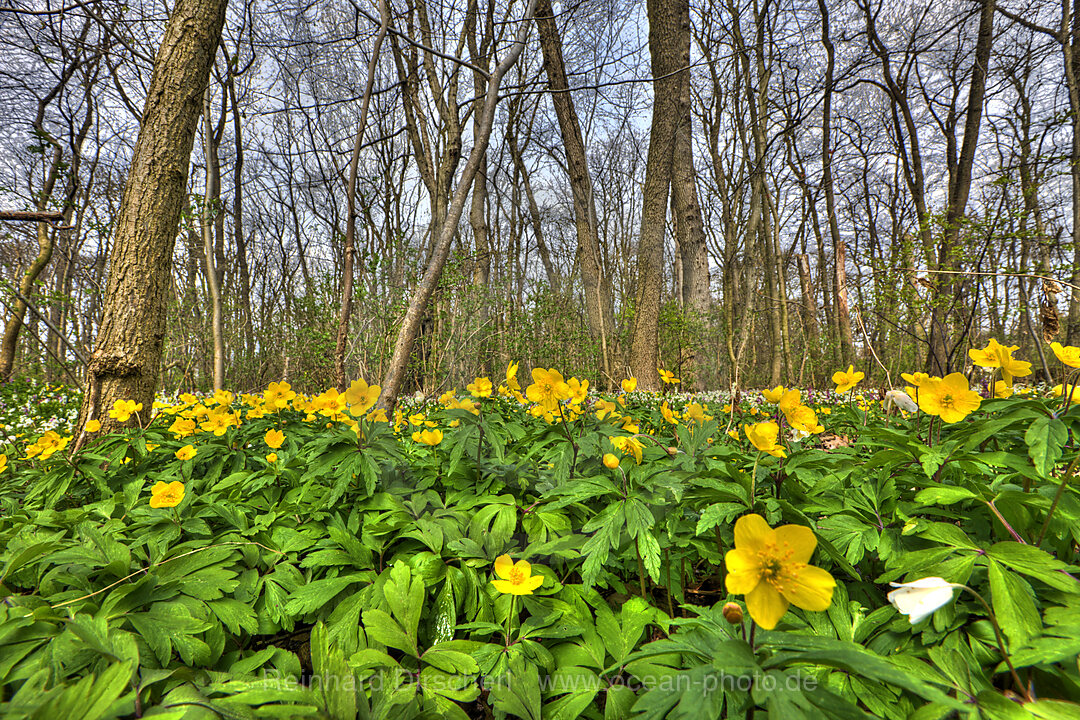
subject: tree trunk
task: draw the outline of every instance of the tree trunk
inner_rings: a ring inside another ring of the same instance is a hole
[[[128,177],[114,231],[102,322],[88,369],[88,389],[83,402],[79,427],[90,419],[99,418],[106,432],[148,418],[158,382],[165,331],[167,299],[172,277],[170,269],[173,248],[184,203],[192,149],[203,96],[223,24],[227,0],[178,0],[168,21],[154,67]],[[108,416],[108,410],[121,398],[143,404],[143,412],[123,424]]]
[[[687,0],[648,0],[649,42],[653,77],[654,100],[642,204],[638,257],[638,271],[634,326],[629,364],[641,390],[660,390],[658,332],[664,270],[663,263],[668,193],[671,182],[678,120],[681,116],[681,74],[689,72],[689,6]]]
[[[610,290],[604,281],[592,182],[588,166],[586,149],[568,83],[562,51],[562,44],[550,0],[538,0],[536,18],[546,74],[566,156],[567,167],[574,205],[574,212],[586,313],[592,338],[600,343],[602,367],[606,383],[618,382],[613,375],[618,360],[615,345],[614,311]]]
[[[212,362],[212,389],[216,391],[224,388],[225,358],[223,304],[221,286],[222,268],[215,252],[214,229],[221,211],[220,194],[220,163],[217,150],[218,141],[213,130],[211,115],[210,91],[208,87],[203,96],[203,142],[206,171],[201,223],[201,232],[204,250],[204,267],[211,304],[211,329],[213,349]]]
[[[951,185],[944,227],[938,249],[937,268],[941,270],[953,270],[957,263],[956,255],[960,247],[960,232],[970,191],[972,170],[979,134],[989,63],[992,47],[995,0],[982,0],[982,7],[966,113],[964,135],[954,181]],[[943,376],[951,370],[952,346],[952,334],[949,329],[948,306],[953,306],[952,297],[958,285],[955,275],[938,274],[933,291],[928,355],[926,363],[929,372]]]

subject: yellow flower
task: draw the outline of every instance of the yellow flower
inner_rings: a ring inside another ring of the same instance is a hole
[[[553,411],[560,401],[568,398],[570,394],[570,388],[557,370],[537,368],[532,370],[533,383],[526,388],[526,395],[530,401],[539,404],[549,411]]]
[[[674,373],[663,369],[659,369],[660,378],[664,384],[676,384],[682,381],[681,379],[674,376]]]
[[[266,461],[271,464],[277,463],[278,457],[276,454],[277,453],[270,453],[265,456]]]
[[[628,455],[632,456],[637,464],[642,463],[642,456],[643,446],[641,442],[635,438],[631,437],[626,437],[608,436],[613,447],[618,450],[624,455]]]
[[[605,453],[603,457],[603,464],[609,469],[615,469],[619,467],[620,461],[618,457],[613,454],[609,453]],[[6,458],[5,461],[6,464]]]
[[[474,379],[474,382],[467,385],[466,390],[475,397],[480,398],[486,398],[491,396],[492,392],[492,383],[490,379],[486,377],[479,377]]]
[[[432,446],[439,445],[443,439],[443,432],[438,429],[429,430],[425,429],[417,432],[413,434],[413,439],[420,443]]]
[[[589,380],[580,380],[573,376],[567,383],[569,390],[569,398],[572,403],[579,404],[585,400],[588,396]]]
[[[47,460],[54,454],[64,449],[71,439],[71,436],[63,437],[54,431],[47,431],[33,444],[27,447],[27,457],[32,458],[38,456],[43,460]]]
[[[1080,386],[1076,385],[1072,385],[1071,400],[1070,402],[1080,402]],[[1051,391],[1054,397],[1060,397],[1066,393],[1062,385],[1056,385]]]
[[[179,438],[187,437],[195,433],[198,429],[198,425],[195,420],[177,417],[169,427],[169,431]]]
[[[789,389],[784,391],[778,403],[778,407],[785,415],[801,405],[801,391],[797,389]]]
[[[728,572],[724,582],[729,593],[745,596],[747,610],[755,622],[766,630],[774,629],[791,604],[804,610],[821,612],[830,606],[836,582],[827,571],[808,564],[818,541],[814,533],[805,526],[787,525],[772,529],[760,515],[752,514],[739,518],[735,525],[735,548],[726,553],[725,560]]]
[[[765,452],[775,457],[786,457],[786,452],[777,442],[779,431],[778,424],[771,422],[763,422],[752,425],[744,426],[744,431],[754,447],[760,451]]]
[[[175,455],[179,460],[184,461],[189,460],[195,456],[197,452],[193,445],[189,444],[176,451]]]
[[[833,374],[832,378],[833,382],[837,385],[836,392],[841,393],[846,393],[856,386],[865,377],[864,373],[854,371],[853,365],[849,365],[847,371],[839,371]]]
[[[684,408],[683,417],[686,419],[698,424],[703,424],[708,420],[712,419],[712,417],[705,414],[704,407],[698,403],[689,403]]]
[[[1013,389],[1010,384],[1003,380],[999,380],[995,382],[994,393],[994,398],[1007,398],[1013,396]]]
[[[941,379],[929,379],[920,386],[918,402],[920,409],[928,414],[940,416],[945,423],[958,422],[980,406],[981,398],[978,393],[969,389],[967,378],[962,373],[952,373]]]
[[[991,338],[986,348],[981,349],[969,348],[969,354],[975,365],[982,367],[1001,368],[1003,380],[1011,389],[1013,377],[1023,377],[1031,374],[1031,362],[1017,361],[1012,357],[1012,353],[1017,350],[1020,346],[1004,346],[998,343],[995,339]]]
[[[126,422],[132,414],[139,412],[143,409],[142,403],[136,403],[130,400],[116,400],[113,407],[109,412],[110,417],[121,422]]]
[[[0,473],[2,473],[7,469],[8,465],[8,459],[6,454],[0,454]]]
[[[286,382],[271,382],[268,387],[263,396],[264,403],[276,411],[287,407],[289,402],[293,400],[296,396],[295,392],[291,390],[290,384]]]
[[[521,390],[520,385],[517,379],[517,373],[519,369],[519,363],[511,362],[508,366],[505,374],[506,384],[511,391],[518,392]]]
[[[161,508],[174,507],[180,504],[185,494],[183,482],[175,481],[168,483],[162,481],[158,481],[151,490],[152,495],[150,501],[151,508]]]
[[[634,377],[630,377],[621,381],[621,387],[624,392],[634,392],[637,387],[637,379]]]
[[[668,405],[666,401],[660,406],[661,413],[665,421],[676,426],[678,424],[678,420]]]
[[[783,386],[778,386],[771,390],[763,390],[762,395],[766,401],[774,404],[779,403],[786,390]]]
[[[520,595],[530,595],[543,584],[544,579],[542,575],[532,576],[530,563],[524,560],[520,560],[514,563],[508,554],[500,555],[495,561],[494,566],[495,573],[500,579],[491,581],[498,591],[505,594]]]
[[[370,385],[362,378],[358,378],[349,385],[349,389],[345,391],[345,401],[353,416],[360,416],[374,407],[379,400],[379,394],[382,390],[379,385]]]
[[[816,413],[810,408],[806,406],[799,406],[785,415],[788,422],[792,427],[805,433],[812,434],[822,433],[825,429],[819,424]]]
[[[85,425],[84,430],[89,433],[94,433],[99,432],[101,428],[101,424],[100,420],[96,419],[88,420]]]
[[[608,415],[617,416],[615,412],[616,406],[614,402],[602,399],[595,403],[594,407],[596,415],[599,420],[604,420]]]
[[[264,441],[267,446],[275,450],[280,448],[284,441],[285,437],[284,433],[280,430],[276,429],[269,429],[264,436]]]
[[[1055,342],[1050,345],[1056,356],[1064,365],[1075,368],[1080,368],[1080,348],[1072,346],[1067,346],[1063,347],[1059,342]]]

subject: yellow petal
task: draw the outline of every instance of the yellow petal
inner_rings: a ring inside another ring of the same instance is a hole
[[[755,554],[764,549],[765,543],[775,542],[775,534],[761,515],[751,514],[740,517],[735,524],[734,537],[736,548]]]
[[[515,592],[516,586],[508,580],[493,580],[492,583],[499,592],[506,594],[516,594]]]
[[[727,552],[725,556],[725,564],[728,572],[725,578],[725,585],[730,594],[746,594],[753,590],[760,580],[760,564],[757,555],[750,552],[745,549],[734,549]]]
[[[775,529],[778,550],[782,553],[789,551],[793,553],[790,557],[790,561],[802,564],[808,563],[816,547],[817,540],[812,530],[808,527],[796,525],[785,525]]]
[[[544,575],[536,575],[526,580],[523,586],[530,591],[530,593],[540,587],[544,581]]]
[[[521,572],[523,577],[528,578],[531,574],[531,564],[524,560],[520,560],[515,563],[513,567],[517,570]]]
[[[834,578],[826,571],[820,568],[812,566],[806,566],[799,570],[796,578],[785,583],[783,593],[784,598],[792,604],[804,610],[815,611],[824,611],[830,606],[834,590],[836,584]]]
[[[748,612],[756,623],[766,630],[774,629],[787,610],[789,603],[774,587],[766,582],[758,584],[756,588],[745,596],[746,603]]]
[[[505,581],[509,581],[511,571],[513,567],[513,562],[509,555],[505,554],[496,558],[494,565],[494,570],[496,574]],[[505,590],[501,592],[506,592]]]

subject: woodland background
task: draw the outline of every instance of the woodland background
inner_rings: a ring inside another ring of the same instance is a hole
[[[533,27],[523,3],[501,0],[275,1],[230,3],[202,108],[169,279],[163,387],[170,389],[258,388],[282,378],[307,391],[355,378],[382,379],[411,294],[428,264],[470,148],[491,71],[520,31],[527,31],[523,53],[503,79],[492,134],[406,369],[403,391],[437,393],[483,374],[500,375],[508,361],[560,369],[608,387],[652,358],[635,340],[642,318],[656,314],[655,361],[698,389],[786,382],[820,386],[850,362],[886,381],[872,354],[891,372],[959,369],[969,348],[991,335],[1013,345],[1045,375],[1044,335],[1080,345],[1080,230],[1080,19],[1070,2],[808,0],[594,0],[536,5]],[[111,239],[158,47],[171,6],[148,1],[0,0],[0,208],[61,214],[57,222],[0,223],[0,271],[6,328],[0,358],[0,375],[79,383],[102,320]],[[669,140],[667,175],[651,167],[650,142],[659,128]],[[354,214],[349,213],[350,166],[358,136]],[[389,25],[373,61],[382,9]]]

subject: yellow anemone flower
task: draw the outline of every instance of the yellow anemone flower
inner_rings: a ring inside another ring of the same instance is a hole
[[[662,369],[659,369],[660,378],[664,384],[676,384],[681,382],[680,378],[675,377],[674,373],[670,371]]]
[[[624,455],[629,455],[633,457],[636,463],[640,465],[642,461],[643,444],[634,437],[630,437],[608,436],[613,447],[618,450]]]
[[[832,378],[833,382],[837,385],[836,392],[841,393],[845,393],[851,390],[861,381],[865,378],[865,373],[854,371],[853,365],[849,365],[847,371],[839,371],[833,374]]]
[[[637,387],[637,381],[636,377],[630,377],[621,381],[621,387],[624,392],[634,392]]]
[[[744,425],[744,431],[754,447],[760,451],[765,452],[775,457],[786,457],[786,452],[777,442],[780,427],[774,422],[763,422],[752,425]]]
[[[89,433],[94,433],[99,432],[101,428],[101,424],[100,420],[96,419],[92,419],[87,421],[84,427],[84,430]]]
[[[505,375],[506,383],[507,386],[511,391],[520,392],[520,385],[517,379],[517,375],[519,368],[519,363],[511,362],[507,367]]]
[[[1067,366],[1074,368],[1080,368],[1080,348],[1072,346],[1063,346],[1057,342],[1051,343],[1051,348],[1060,362]]]
[[[267,446],[275,450],[280,449],[284,441],[285,437],[284,433],[280,430],[276,429],[269,429],[264,436],[264,441]]]
[[[443,439],[443,432],[438,429],[429,430],[425,429],[417,432],[414,432],[412,437],[416,441],[423,444],[431,446],[436,446],[440,444]]]
[[[783,393],[778,403],[778,407],[785,415],[801,405],[801,391],[798,389],[786,389]]]
[[[509,555],[505,554],[500,556],[495,560],[494,567],[495,573],[500,578],[491,582],[500,593],[515,595],[529,595],[543,584],[544,577],[540,575],[532,576],[530,563],[524,560],[513,562]]]
[[[149,503],[152,508],[159,508],[174,507],[180,504],[185,494],[183,482],[175,481],[168,483],[159,480],[151,489],[152,496]]]
[[[1020,348],[1017,346],[1003,346],[991,337],[986,348],[978,349],[973,348],[969,350],[969,355],[976,366],[1001,369],[1003,381],[1011,388],[1013,378],[1031,375],[1031,363],[1017,360],[1012,357],[1012,353]]]
[[[479,398],[491,397],[493,387],[490,379],[486,377],[476,377],[474,381],[466,386],[466,390],[473,396]]]
[[[109,416],[121,422],[127,422],[131,415],[143,410],[143,404],[128,400],[116,400],[113,407],[109,412]]]
[[[603,465],[609,469],[615,469],[619,467],[620,461],[618,457],[611,453],[605,453],[603,457]],[[5,461],[6,464],[6,458]]]
[[[349,412],[355,416],[362,415],[375,405],[381,393],[381,387],[377,385],[368,385],[366,381],[361,378],[352,382],[344,394],[344,399],[349,408]]]
[[[760,515],[751,514],[739,518],[734,529],[735,548],[725,554],[728,573],[724,582],[729,593],[745,596],[747,610],[755,622],[766,630],[774,629],[791,604],[808,611],[824,611],[830,606],[836,582],[828,571],[808,564],[817,543],[815,534],[807,526],[787,525],[772,529]]]
[[[176,451],[175,455],[179,460],[184,461],[189,460],[195,456],[197,452],[193,445],[189,444]]]
[[[783,386],[778,386],[770,390],[763,390],[762,393],[763,398],[768,402],[774,404],[779,403],[786,390]]]
[[[980,406],[981,398],[977,392],[970,390],[967,379],[962,373],[952,373],[941,379],[931,379],[924,382],[919,388],[918,404],[921,410],[927,414],[940,416],[943,422],[950,423],[958,422]]]
[[[526,395],[530,401],[539,404],[549,411],[553,411],[560,401],[567,399],[570,395],[570,388],[558,371],[551,369],[536,368],[532,370],[533,383],[526,388]]]

